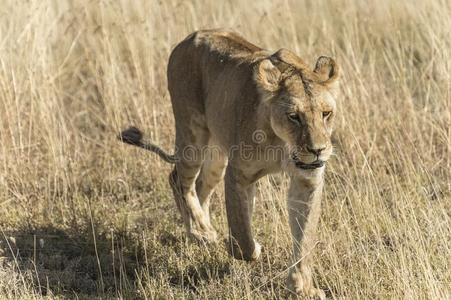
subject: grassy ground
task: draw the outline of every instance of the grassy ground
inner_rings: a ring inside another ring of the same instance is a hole
[[[132,124],[144,129],[152,140],[172,150],[174,138],[174,123],[166,86],[165,72],[168,55],[175,44],[196,28],[229,27],[240,32],[250,40],[269,49],[289,48],[296,51],[311,64],[322,54],[335,57],[343,69],[342,96],[339,100],[339,123],[335,135],[336,155],[329,164],[319,232],[320,243],[315,252],[315,281],[333,299],[442,299],[451,297],[451,151],[450,58],[451,6],[449,1],[260,1],[251,4],[238,1],[98,1],[4,0],[0,9],[0,298],[132,298],[165,299],[192,298],[231,299],[286,298],[285,282],[290,241],[285,205],[286,181],[284,175],[276,175],[260,181],[253,228],[265,249],[261,262],[249,263],[231,260],[222,243],[207,248],[187,241],[166,180],[170,167],[152,155],[116,142],[115,135],[121,129]],[[221,186],[214,195],[213,222],[224,239],[226,231],[225,205]]]

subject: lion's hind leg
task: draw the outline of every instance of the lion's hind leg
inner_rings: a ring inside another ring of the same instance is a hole
[[[217,234],[210,222],[209,217],[203,209],[198,197],[196,190],[196,180],[200,172],[204,157],[204,153],[208,139],[208,130],[197,126],[189,133],[185,134],[176,142],[177,146],[177,160],[176,165],[169,178],[170,184],[173,190],[174,195],[178,208],[181,213],[184,223],[189,235],[197,240],[212,242],[216,241]],[[193,136],[193,140],[188,138]]]
[[[196,181],[196,190],[201,206],[206,216],[210,221],[210,199],[213,192],[218,183],[223,179],[227,162],[227,158],[219,147],[211,146],[206,153],[206,156],[202,165],[201,171]]]

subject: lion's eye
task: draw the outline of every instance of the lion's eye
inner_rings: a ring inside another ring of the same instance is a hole
[[[331,116],[332,112],[330,111],[324,111],[322,114],[323,118],[326,119],[327,119]]]
[[[295,113],[291,113],[287,114],[289,120],[297,124],[300,124],[301,122],[299,115]]]

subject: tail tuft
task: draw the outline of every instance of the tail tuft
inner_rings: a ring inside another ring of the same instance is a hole
[[[119,139],[125,143],[127,143],[133,145],[138,146],[142,144],[143,133],[137,128],[133,126],[123,131],[119,134],[118,139]]]
[[[143,134],[138,128],[134,127],[130,127],[123,131],[118,135],[118,139],[125,143],[136,146],[155,153],[161,157],[165,161],[169,163],[176,163],[176,156],[167,153],[159,147],[149,142],[143,141]]]

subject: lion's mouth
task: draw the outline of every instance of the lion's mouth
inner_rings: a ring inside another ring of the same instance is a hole
[[[311,163],[304,163],[301,161],[299,159],[296,155],[297,154],[293,154],[292,157],[293,160],[296,167],[302,169],[308,169],[306,170],[316,169],[324,166],[326,162],[321,160],[317,160]]]

